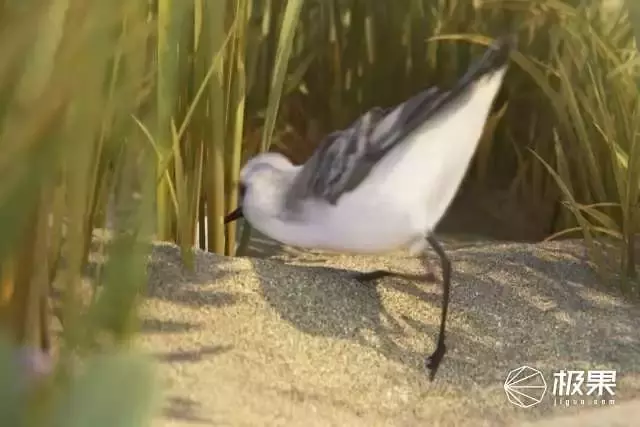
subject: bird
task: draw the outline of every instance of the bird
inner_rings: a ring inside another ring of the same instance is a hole
[[[515,40],[512,35],[493,39],[482,56],[447,90],[433,85],[394,107],[374,107],[360,116],[349,127],[327,134],[305,163],[294,166],[283,154],[271,152],[260,153],[248,160],[241,169],[237,185],[239,195],[237,208],[224,217],[225,225],[243,217],[251,226],[270,238],[289,246],[344,253],[379,254],[395,250],[408,249],[411,255],[420,257],[429,273],[426,257],[430,246],[440,259],[443,288],[440,324],[435,352],[425,359],[425,367],[429,372],[429,380],[433,381],[447,349],[445,342],[446,324],[450,294],[451,262],[435,235],[434,230],[454,198],[470,165],[497,94],[502,86]],[[377,270],[356,274],[359,281],[368,282],[394,273],[390,271]]]

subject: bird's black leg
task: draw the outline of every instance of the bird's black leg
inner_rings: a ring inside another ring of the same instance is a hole
[[[430,235],[425,238],[440,258],[442,270],[443,284],[443,294],[441,320],[437,344],[436,349],[432,355],[428,357],[425,363],[430,372],[429,379],[433,381],[438,368],[446,352],[445,339],[445,327],[449,302],[450,286],[451,264],[443,249],[433,236]]]

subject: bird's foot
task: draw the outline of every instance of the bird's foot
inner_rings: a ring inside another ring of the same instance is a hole
[[[437,347],[433,354],[426,359],[425,364],[426,368],[429,369],[429,377],[430,381],[433,381],[440,364],[447,350],[443,340],[439,340]]]
[[[431,272],[429,272],[424,275],[418,275],[406,274],[395,272],[383,270],[375,270],[368,272],[362,272],[354,273],[353,278],[358,281],[362,283],[368,284],[370,283],[386,277],[393,277],[402,278],[408,280],[413,280],[431,282],[436,282],[436,276]]]
[[[354,274],[354,279],[363,283],[369,283],[380,279],[386,277],[394,275],[392,272],[383,270],[374,270],[376,271],[364,272],[359,272]]]

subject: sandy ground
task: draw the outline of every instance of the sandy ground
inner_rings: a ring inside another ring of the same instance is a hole
[[[601,288],[586,262],[581,245],[570,242],[537,244],[445,243],[454,268],[447,342],[449,350],[433,383],[429,382],[423,368],[424,357],[433,351],[440,309],[440,272],[435,255],[431,255],[438,282],[420,282],[397,278],[385,278],[370,287],[351,279],[350,272],[382,268],[412,274],[422,273],[420,261],[399,253],[377,258],[270,249],[270,258],[255,258],[265,246],[254,245],[251,258],[229,258],[198,252],[195,272],[187,272],[181,265],[177,248],[169,245],[156,245],[151,259],[148,297],[143,310],[144,328],[140,345],[158,357],[163,384],[164,407],[153,426],[554,426],[637,426],[640,406],[640,305]],[[553,374],[558,369],[617,369],[615,405],[601,408],[590,405],[555,406],[552,394]],[[541,403],[525,410],[509,402],[502,386],[509,371],[525,364],[543,371],[549,388]]]

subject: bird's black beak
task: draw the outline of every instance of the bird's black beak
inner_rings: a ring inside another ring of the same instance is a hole
[[[243,217],[242,207],[239,207],[233,211],[224,218],[224,224],[235,221],[236,220]]]

